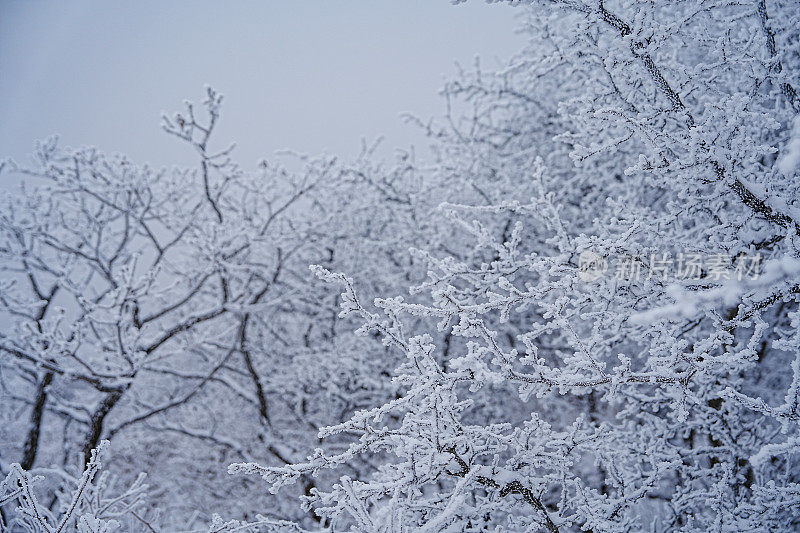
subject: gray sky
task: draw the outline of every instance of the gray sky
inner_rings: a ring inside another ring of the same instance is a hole
[[[314,154],[322,152],[350,155],[357,152],[362,136],[370,140],[384,134],[386,149],[427,144],[417,129],[400,121],[400,113],[411,112],[424,118],[439,114],[443,108],[438,92],[445,76],[454,74],[454,60],[469,66],[478,54],[485,68],[495,67],[522,46],[522,38],[514,33],[516,10],[506,5],[487,5],[479,0],[453,7],[448,0],[165,1],[139,0],[132,2],[89,0],[50,1],[36,0],[3,0],[0,4],[0,156],[25,160],[35,141],[57,132],[64,146],[94,145],[105,151],[126,153],[138,163],[166,164],[187,162],[188,151],[158,128],[161,111],[178,111],[185,99],[202,100],[204,84],[209,83],[226,96],[217,144],[237,141],[236,158],[246,169],[286,148]]]

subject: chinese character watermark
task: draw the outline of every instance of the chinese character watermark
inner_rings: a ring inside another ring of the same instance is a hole
[[[583,250],[578,259],[578,277],[583,281],[592,282],[608,275],[619,281],[634,282],[642,280],[666,281],[672,279],[722,281],[735,279],[740,281],[746,279],[755,280],[759,278],[762,259],[761,254],[732,256],[724,253],[703,255],[692,253],[688,254],[680,253],[674,256],[668,253],[653,253],[645,257],[628,255],[614,256],[605,256],[589,250]]]

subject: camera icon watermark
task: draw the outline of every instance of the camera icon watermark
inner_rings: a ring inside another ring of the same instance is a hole
[[[608,261],[602,256],[589,250],[585,250],[581,252],[578,261],[578,276],[582,281],[589,282],[599,279],[605,275],[608,269]]]

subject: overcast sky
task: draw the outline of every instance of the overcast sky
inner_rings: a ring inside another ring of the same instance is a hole
[[[322,152],[351,155],[357,152],[362,137],[372,139],[385,134],[387,147],[425,146],[425,140],[415,128],[399,120],[404,111],[426,118],[440,113],[443,108],[438,92],[445,77],[453,74],[455,60],[468,66],[478,54],[485,68],[497,66],[522,46],[522,38],[515,33],[517,10],[506,5],[487,5],[479,0],[453,7],[448,0],[167,1],[163,0],[112,1],[104,0],[1,0],[0,5],[0,157],[26,158],[35,141],[56,133],[67,146],[95,145],[106,151],[128,153],[136,162],[160,165],[186,162],[187,151],[158,128],[161,111],[179,111],[184,99],[202,100],[204,84],[211,84],[226,96],[217,143],[237,142],[236,159],[246,168],[284,148],[314,154]]]

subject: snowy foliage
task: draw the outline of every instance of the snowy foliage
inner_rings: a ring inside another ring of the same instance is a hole
[[[47,184],[28,189],[0,215],[2,265],[7,269],[0,296],[12,324],[0,336],[5,421],[22,437],[12,451],[22,457],[5,490],[43,460],[69,462],[107,437],[127,455],[126,470],[153,470],[152,483],[166,491],[182,488],[162,502],[174,515],[167,528],[186,529],[198,521],[185,508],[201,508],[211,531],[604,531],[787,531],[800,529],[800,175],[797,164],[800,10],[795,1],[671,1],[510,0],[524,13],[528,45],[499,72],[463,71],[444,88],[448,114],[440,122],[424,123],[435,149],[435,165],[423,168],[405,154],[391,167],[375,162],[368,148],[357,161],[309,160],[299,174],[267,164],[254,176],[231,163],[229,149],[214,153],[208,146],[222,97],[209,89],[204,123],[193,109],[165,121],[165,130],[193,146],[200,156],[198,170],[158,172],[90,151],[64,152],[45,144],[36,169],[18,169]],[[586,277],[586,258],[608,269]],[[702,259],[690,276],[685,268],[688,256]],[[758,268],[742,276],[744,261],[754,258]],[[151,445],[145,457],[129,446]]]
[[[347,433],[356,437],[344,454],[318,449],[307,461],[279,468],[237,463],[230,471],[260,475],[275,491],[301,477],[346,465],[364,454],[385,457],[379,468],[367,478],[344,475],[330,491],[316,490],[306,500],[334,530],[383,531],[583,530],[602,531],[783,531],[800,527],[797,444],[798,402],[798,204],[800,180],[789,164],[775,165],[781,148],[792,158],[792,122],[798,110],[796,54],[779,55],[778,49],[797,50],[800,9],[793,3],[747,2],[555,2],[527,2],[529,45],[505,70],[491,76],[477,70],[449,84],[445,92],[454,110],[459,102],[470,111],[431,131],[440,150],[439,177],[455,184],[442,209],[449,219],[438,231],[463,234],[450,240],[451,254],[425,248],[416,255],[427,263],[428,279],[411,289],[421,299],[385,298],[365,306],[349,278],[316,270],[326,280],[344,284],[341,309],[406,357],[393,378],[404,390],[401,397],[322,430],[323,438]],[[578,258],[587,250],[607,261],[628,257],[642,262],[645,274],[632,280],[610,273],[589,282],[581,279]],[[695,253],[722,263],[689,280],[672,272],[648,276],[646,260]],[[762,276],[741,280],[732,275],[740,258],[763,256]],[[433,331],[410,326],[411,317],[436,321]]]
[[[0,485],[0,504],[18,503],[14,516],[7,525],[0,521],[0,529],[6,526],[34,533],[59,533],[69,531],[81,533],[104,533],[121,530],[123,520],[128,521],[128,530],[133,523],[152,531],[152,527],[140,514],[148,486],[144,484],[145,475],[141,473],[130,486],[112,495],[108,494],[112,484],[107,472],[100,472],[108,452],[109,442],[103,441],[94,449],[82,475],[75,477],[64,471],[56,470],[44,472],[58,476],[62,479],[63,487],[54,505],[45,506],[37,498],[35,486],[43,478],[22,469],[19,464],[11,464],[11,471]],[[54,514],[51,509],[57,510],[59,514]]]
[[[0,403],[2,456],[28,470],[40,465],[74,466],[105,438],[115,443],[115,462],[127,477],[146,470],[157,494],[181,494],[158,502],[170,528],[206,522],[206,509],[224,505],[229,513],[244,514],[261,504],[243,497],[258,493],[256,485],[227,477],[224,466],[231,461],[252,460],[289,464],[302,459],[307,448],[317,443],[317,427],[346,419],[354,410],[385,401],[394,395],[393,387],[380,376],[395,364],[366,357],[353,343],[349,325],[342,328],[336,315],[336,296],[309,275],[308,264],[319,263],[361,274],[383,290],[399,290],[409,271],[396,225],[413,228],[404,183],[416,181],[409,156],[400,157],[396,167],[386,169],[370,160],[370,148],[346,166],[332,157],[302,158],[297,173],[265,161],[256,172],[243,172],[229,157],[232,147],[212,152],[210,140],[220,114],[221,96],[209,88],[202,112],[189,103],[185,112],[164,120],[164,130],[188,144],[199,156],[197,169],[156,170],[90,149],[64,150],[51,140],[39,148],[33,168],[8,163],[5,170],[24,176],[21,192],[4,198],[0,219],[0,303],[3,313],[0,334]],[[297,520],[306,514],[290,501],[273,511]],[[303,492],[315,486],[308,478]]]

